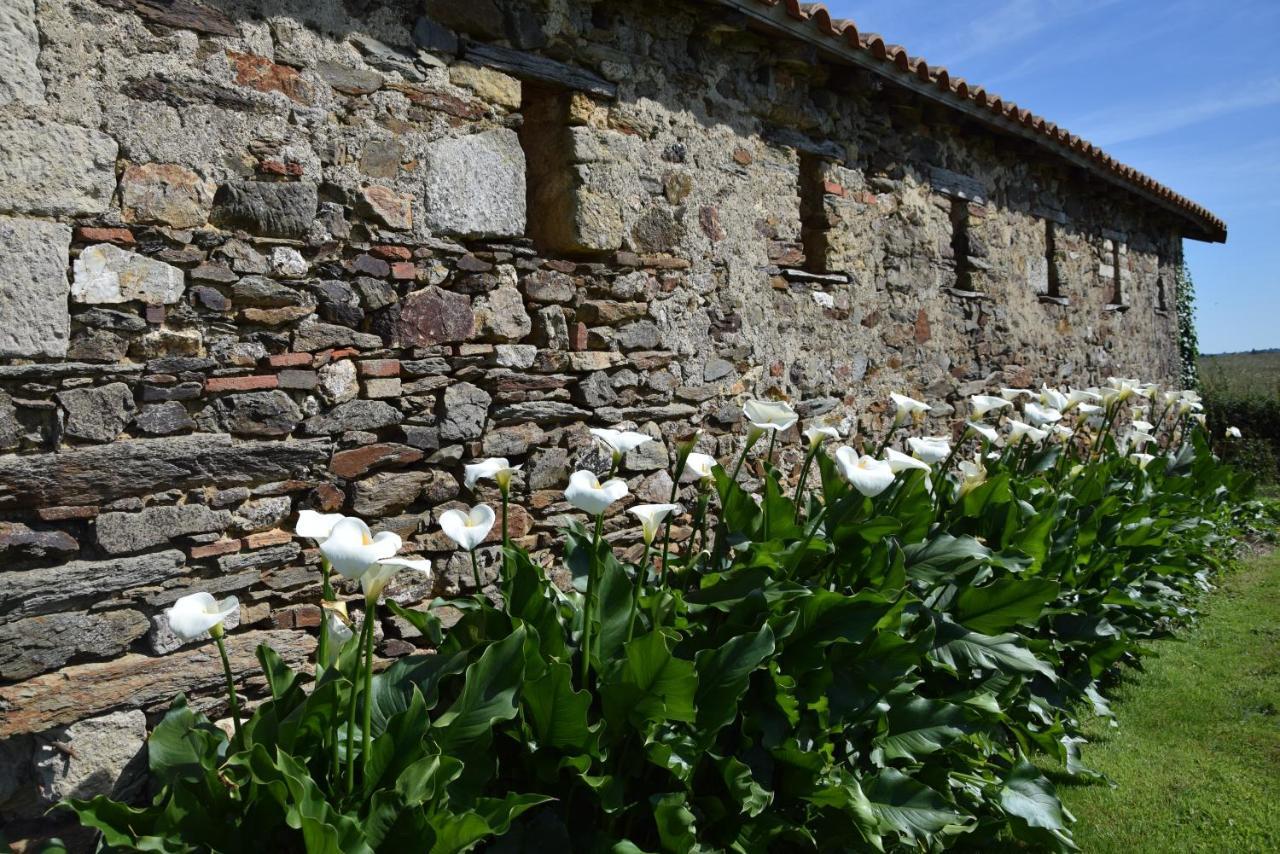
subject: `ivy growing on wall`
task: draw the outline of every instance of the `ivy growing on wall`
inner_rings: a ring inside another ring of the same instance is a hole
[[[1179,330],[1179,347],[1181,364],[1180,381],[1183,388],[1190,389],[1199,388],[1200,381],[1198,367],[1199,354],[1198,337],[1195,325],[1195,294],[1194,283],[1188,266],[1184,261],[1179,268],[1177,280],[1177,302],[1176,307]]]

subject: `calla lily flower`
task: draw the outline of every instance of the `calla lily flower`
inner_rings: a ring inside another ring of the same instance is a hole
[[[987,470],[979,458],[974,460],[961,460],[957,466],[961,476],[959,487],[959,495],[964,495],[986,482],[987,478]]]
[[[743,407],[743,414],[755,430],[782,432],[795,425],[798,420],[798,415],[790,405],[784,402],[769,401],[754,399],[746,402]]]
[[[1228,438],[1237,439],[1242,438],[1242,433],[1238,427],[1234,426],[1230,426],[1226,429],[1225,434]]]
[[[1029,389],[1001,388],[999,392],[1001,397],[1010,402],[1016,401],[1020,396],[1034,396],[1034,392]]]
[[[888,447],[885,451],[886,461],[893,472],[898,473],[907,470],[916,470],[931,471],[930,465],[922,460]]]
[[[998,411],[1013,406],[1011,401],[1001,397],[986,395],[974,395],[969,398],[973,417],[977,419],[982,419],[989,413]]]
[[[388,558],[380,561],[369,568],[360,578],[361,586],[367,600],[375,601],[392,578],[404,569],[409,569],[426,574],[429,578],[431,571],[431,561],[426,559]]]
[[[464,483],[468,489],[474,490],[476,483],[480,480],[494,480],[502,491],[506,492],[509,488],[512,477],[520,470],[521,466],[511,466],[507,458],[488,458],[476,463],[465,465],[464,470]]]
[[[836,451],[835,457],[837,465],[842,475],[858,492],[868,497],[876,497],[893,483],[895,475],[889,463],[864,454],[859,456],[855,450],[844,445]]]
[[[472,551],[482,543],[492,529],[496,517],[494,511],[487,504],[477,504],[468,511],[457,509],[450,509],[441,514],[439,522],[444,533],[464,550]]]
[[[565,498],[572,506],[593,516],[602,515],[611,504],[630,494],[626,482],[616,477],[602,484],[594,473],[586,470],[578,470],[571,476],[569,486],[565,491]]]
[[[991,444],[997,444],[999,441],[999,435],[995,428],[988,425],[976,422],[970,421],[965,423],[967,428]]]
[[[340,513],[324,514],[311,510],[301,510],[299,514],[298,521],[294,531],[297,536],[308,538],[318,543],[327,539],[335,525],[346,517]]]
[[[383,532],[373,536],[368,526],[360,519],[348,517],[338,522],[320,548],[321,553],[330,563],[333,568],[348,579],[358,579],[373,565],[382,560],[393,557],[399,550],[402,544],[401,538],[393,532]]]
[[[1139,385],[1136,380],[1121,378],[1109,377],[1106,385],[1101,390],[1103,402],[1109,405],[1114,402],[1124,402],[1139,392]]]
[[[1145,420],[1136,419],[1132,421],[1133,428],[1144,433],[1153,433],[1155,428],[1153,424]]]
[[[618,461],[629,452],[640,446],[649,442],[654,441],[653,437],[634,431],[622,431],[604,428],[591,428],[590,433],[610,449],[614,462]]]
[[[926,413],[930,411],[930,405],[921,401],[902,394],[891,393],[890,398],[896,408],[894,426],[900,426],[908,421],[921,421]]]
[[[229,596],[218,602],[210,593],[201,591],[181,597],[165,612],[170,627],[174,634],[185,642],[194,640],[207,633],[216,638],[222,635],[223,630],[222,623],[239,608],[237,597]]]
[[[1105,412],[1104,407],[1095,404],[1087,403],[1080,403],[1078,406],[1078,412],[1083,416],[1087,418],[1097,416],[1102,416]]]
[[[716,458],[705,453],[691,452],[686,459],[684,471],[682,473],[682,479],[687,480],[705,481],[713,478],[713,469],[718,464]]]
[[[1201,412],[1190,416],[1193,421],[1202,427],[1206,426],[1207,420],[1207,416]]]
[[[1135,449],[1140,450],[1147,445],[1156,441],[1155,437],[1148,432],[1137,430],[1130,432],[1126,439],[1127,444]]]
[[[1068,401],[1067,396],[1057,389],[1042,385],[1040,400],[1041,404],[1052,409],[1060,411],[1064,409]]]
[[[1083,390],[1071,388],[1068,393],[1065,406],[1059,408],[1064,411],[1068,411],[1084,404],[1091,404],[1101,400],[1101,395],[1092,390]]]
[[[1056,409],[1044,407],[1038,404],[1029,401],[1024,407],[1024,413],[1028,421],[1034,426],[1040,427],[1046,424],[1052,424],[1061,420],[1063,416],[1061,412]]]
[[[1071,428],[1059,423],[1053,426],[1052,431],[1054,435],[1064,440],[1072,438],[1075,434]]]
[[[907,441],[915,457],[929,464],[934,464],[942,462],[950,455],[951,449],[950,439],[943,437],[910,437]]]
[[[652,544],[664,520],[672,513],[679,509],[678,505],[665,503],[661,504],[646,504],[633,506],[627,510],[641,522],[644,542],[647,546]]]
[[[1141,470],[1145,470],[1148,466],[1155,458],[1153,455],[1144,453],[1135,453],[1137,452],[1129,454],[1129,459],[1136,463]]]
[[[1014,443],[1019,443],[1022,439],[1028,438],[1035,442],[1043,441],[1048,435],[1047,431],[1038,428],[1020,421],[1011,418],[1008,422],[1008,426],[1010,434],[1010,441]]]
[[[828,426],[819,426],[817,427],[809,427],[803,433],[808,445],[811,449],[816,447],[828,440],[840,440],[840,433],[837,428]]]

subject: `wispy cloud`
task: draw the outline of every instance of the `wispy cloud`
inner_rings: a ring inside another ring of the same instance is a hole
[[[1163,135],[1226,115],[1254,110],[1280,104],[1280,76],[1259,83],[1251,82],[1234,85],[1226,85],[1153,108],[1136,107],[1132,104],[1108,109],[1072,120],[1072,126],[1095,143],[1105,147]]]

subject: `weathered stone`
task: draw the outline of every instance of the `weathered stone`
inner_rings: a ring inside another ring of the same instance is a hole
[[[91,718],[45,733],[40,740],[34,758],[34,770],[42,804],[49,806],[68,798],[88,800],[100,794],[126,803],[132,801],[146,783],[145,743],[147,735],[146,717],[140,710],[134,709]]]
[[[128,352],[130,341],[109,331],[100,329],[90,329],[74,337],[67,352],[67,358],[93,362],[114,362],[123,359]]]
[[[299,324],[293,334],[293,349],[299,351],[316,351],[335,347],[354,346],[364,348],[376,348],[383,345],[380,336],[357,332],[347,327],[324,323],[310,319]]]
[[[203,336],[199,328],[181,329],[161,328],[149,332],[136,341],[131,347],[131,352],[144,359],[153,359],[165,357],[198,357],[204,352]]]
[[[317,415],[307,419],[304,426],[307,433],[312,435],[341,433],[353,430],[375,430],[400,423],[403,417],[399,411],[385,402],[368,400],[352,400],[336,407],[328,413]]]
[[[0,357],[61,357],[67,354],[70,326],[67,302],[68,286],[66,268],[71,238],[71,228],[62,224],[0,216]],[[4,164],[0,164],[0,199],[5,192],[3,185]],[[10,157],[7,150],[3,159]]]
[[[417,462],[423,458],[422,451],[402,445],[387,443],[381,443],[335,453],[330,464],[331,471],[338,476],[344,478],[357,478],[373,469],[386,466],[399,467]]]
[[[367,311],[372,311],[389,306],[398,301],[399,297],[394,284],[367,276],[359,276],[353,281],[359,294],[361,303]],[[391,272],[388,267],[387,273]]]
[[[218,568],[225,573],[235,573],[245,569],[282,566],[296,559],[302,549],[296,542],[289,542],[284,544],[245,553],[227,555],[218,559]],[[302,568],[303,573],[308,571]]]
[[[474,316],[469,298],[465,295],[445,291],[438,287],[432,286],[409,294],[400,304],[398,317],[395,329],[395,337],[402,345],[432,346],[437,344],[464,341],[472,336],[474,327]]]
[[[80,312],[73,317],[75,321],[85,326],[94,328],[126,333],[136,333],[144,331],[147,327],[145,320],[135,314],[113,309],[96,307]]]
[[[171,550],[130,557],[122,557],[99,561],[77,560],[52,567],[5,573],[5,598],[0,601],[0,624],[22,617],[69,610],[80,604],[87,605],[99,603],[105,595],[137,587],[156,584],[185,573],[183,552]]]
[[[360,192],[369,212],[390,229],[407,230],[412,229],[413,221],[412,197],[398,193],[388,188],[374,185],[365,188]]]
[[[324,366],[319,371],[319,387],[322,395],[331,405],[340,404],[355,399],[359,392],[359,384],[357,378],[357,368],[352,360],[341,360]]]
[[[79,547],[75,539],[63,531],[52,531],[34,530],[20,522],[0,522],[0,557],[11,561],[17,557],[40,559],[46,558],[63,557],[77,552]]]
[[[0,106],[16,101],[25,104],[42,104],[45,96],[44,85],[38,67],[40,48],[40,38],[36,23],[36,13],[34,0],[12,0],[0,8]]]
[[[122,216],[126,222],[152,223],[182,228],[201,227],[206,222],[212,204],[213,192],[212,185],[190,170],[174,164],[150,163],[128,166],[120,180]]]
[[[149,625],[146,617],[134,609],[93,613],[75,612],[35,616],[0,624],[0,679],[19,680],[60,667],[73,658],[83,654],[89,654],[99,658],[110,657],[126,650],[132,642],[146,634]]]
[[[242,534],[268,530],[277,527],[282,524],[292,511],[292,500],[287,496],[275,496],[251,500],[243,504],[234,511],[234,520],[237,532]]]
[[[207,644],[160,658],[132,654],[110,662],[74,666],[55,674],[40,676],[12,686],[0,686],[0,738],[44,730],[121,708],[136,708],[169,701],[176,694],[218,689],[224,678],[218,654]],[[257,631],[228,635],[225,642],[233,674],[240,676],[261,671],[255,652],[258,645],[267,643],[288,665],[297,666],[312,655],[316,642],[310,634],[287,631]]]
[[[130,387],[123,383],[113,383],[102,387],[74,389],[57,393],[56,398],[67,414],[64,430],[66,436],[96,442],[110,442],[119,436],[137,408]]]
[[[529,488],[534,490],[561,487],[566,483],[570,472],[570,463],[568,451],[564,448],[554,447],[536,452],[531,456],[526,477]]]
[[[163,544],[178,536],[222,530],[231,524],[232,517],[229,511],[212,509],[204,505],[182,505],[149,507],[138,513],[103,513],[96,520],[96,534],[98,545],[110,554],[116,555],[140,551]]]
[[[499,407],[492,412],[494,423],[505,424],[528,421],[539,423],[550,423],[586,419],[591,413],[572,404],[558,401],[530,401],[532,402],[510,404]]]
[[[546,435],[536,424],[524,424],[494,429],[484,434],[482,448],[485,456],[516,457],[523,456],[532,447],[539,445],[545,441]]]
[[[371,399],[382,399],[399,398],[401,394],[401,380],[397,378],[373,378],[364,381],[364,397]]]
[[[506,344],[496,346],[494,352],[494,363],[500,367],[519,369],[527,369],[533,366],[537,358],[538,349],[535,345],[527,344]]]
[[[448,387],[444,394],[442,415],[439,423],[440,437],[446,441],[455,441],[479,438],[482,434],[488,411],[492,398],[488,393],[471,383],[461,382]]]
[[[265,237],[298,238],[305,236],[316,216],[318,201],[317,186],[309,183],[277,183],[238,181],[221,186],[215,196],[211,220],[223,228],[240,228]]]
[[[361,95],[370,94],[381,88],[383,81],[382,75],[374,71],[358,69],[328,61],[321,61],[315,66],[322,79],[338,92],[349,95]]]
[[[416,501],[423,490],[435,476],[432,472],[413,471],[409,472],[379,472],[352,485],[351,500],[351,511],[364,517],[378,517],[400,513]]]
[[[476,333],[485,340],[494,341],[517,341],[529,335],[532,330],[532,322],[525,309],[521,293],[513,286],[502,286],[476,299],[474,311]]]
[[[107,503],[118,498],[148,494],[159,489],[188,489],[196,487],[248,485],[303,478],[311,468],[325,466],[331,454],[328,441],[236,442],[226,435],[203,435],[117,442],[111,445],[45,454],[37,454],[0,458],[0,510],[16,507]]]
[[[525,293],[531,301],[547,303],[566,303],[572,300],[577,290],[573,279],[567,274],[553,270],[545,269],[534,272],[522,280]]]
[[[181,269],[139,254],[121,249],[111,244],[97,244],[84,248],[74,264],[74,277],[71,290],[73,298],[79,302],[95,304],[141,301],[150,304],[172,304],[180,299],[185,287],[184,275]]]
[[[314,99],[314,92],[311,85],[297,70],[286,65],[277,64],[265,57],[253,54],[227,50],[226,56],[235,74],[235,83],[265,93],[278,92],[293,101],[303,105],[310,105]]]
[[[510,237],[522,235],[525,229],[525,167],[524,156],[516,132],[505,129],[497,129],[432,143],[427,152],[425,168],[425,204],[427,224],[431,229],[466,237]]]
[[[172,401],[144,406],[134,418],[134,425],[144,433],[160,436],[178,433],[195,429],[196,425],[183,404],[176,401]]]
[[[232,296],[235,304],[271,308],[314,304],[311,295],[304,291],[297,290],[262,276],[246,276],[235,284],[232,289]]]
[[[70,216],[101,213],[107,209],[116,186],[115,171],[117,144],[111,137],[96,130],[40,120],[0,118],[0,150],[5,154],[0,160],[0,210],[49,216]]]
[[[193,0],[164,0],[160,2],[153,0],[100,0],[105,5],[133,10],[145,20],[165,27],[187,29],[219,36],[239,37],[240,33],[234,22],[219,10]]]
[[[271,390],[226,396],[215,400],[205,412],[211,414],[222,429],[235,435],[260,436],[281,436],[290,434],[303,419],[303,414],[287,393],[279,390]]]
[[[340,280],[325,280],[318,282],[312,282],[311,286],[319,301],[320,315],[327,321],[351,327],[358,326],[364,318],[365,313],[360,304],[360,300],[355,291],[348,283]]]
[[[472,90],[481,99],[514,110],[520,107],[522,96],[522,85],[519,79],[495,70],[476,66],[465,63],[459,63],[449,67],[449,80],[455,85]]]
[[[9,450],[18,447],[25,432],[25,428],[19,420],[17,411],[10,396],[0,391],[0,450]]]

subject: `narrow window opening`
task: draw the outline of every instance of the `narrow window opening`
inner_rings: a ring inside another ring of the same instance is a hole
[[[826,165],[824,160],[816,155],[800,152],[799,159],[800,235],[805,258],[804,269],[809,273],[822,274],[830,272],[828,262],[830,246],[829,233],[830,224],[825,204],[826,186]]]
[[[1157,309],[1163,312],[1168,311],[1167,294],[1167,285],[1165,275],[1161,272],[1157,277],[1156,283]]]
[[[1046,295],[1053,298],[1062,298],[1062,287],[1060,271],[1057,256],[1057,230],[1054,221],[1045,220],[1045,260],[1047,271],[1047,286]]]
[[[955,286],[957,290],[971,292],[977,290],[974,286],[974,269],[971,259],[971,250],[969,214],[969,203],[963,198],[951,197],[950,217],[952,229],[951,246],[954,258],[955,272]]]
[[[1118,240],[1112,240],[1112,249],[1113,289],[1110,304],[1117,306],[1126,305],[1123,278],[1123,264],[1126,259],[1126,253],[1123,244]]]
[[[578,248],[575,238],[576,178],[571,159],[572,148],[569,129],[570,93],[564,90],[538,86],[525,80],[522,89],[521,110],[523,121],[519,131],[519,139],[525,156],[526,180],[527,228],[530,237],[541,251],[570,252]]]

